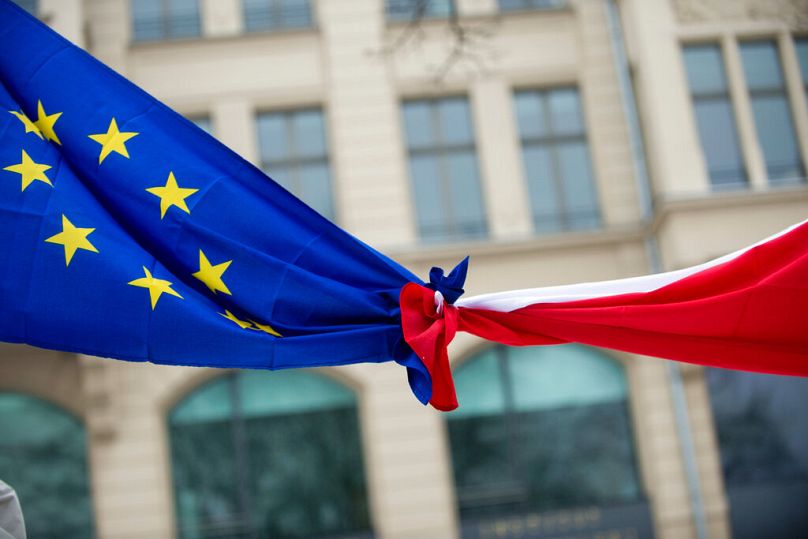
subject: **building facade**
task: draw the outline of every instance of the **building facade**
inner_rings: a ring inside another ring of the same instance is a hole
[[[425,277],[432,265],[450,268],[465,255],[471,255],[467,294],[624,277],[694,265],[746,246],[805,218],[808,211],[808,2],[797,0],[442,0],[43,0],[22,3],[62,34],[206,130],[348,231]],[[460,537],[798,537],[808,529],[808,421],[797,416],[808,401],[806,381],[681,367],[684,406],[677,406],[677,374],[662,360],[576,346],[508,349],[459,335],[450,348],[462,408],[448,415],[420,406],[410,394],[403,368],[393,363],[277,373],[224,371],[121,362],[0,344],[0,476],[18,489],[32,537]],[[452,20],[472,34],[470,51],[451,61],[458,39]]]

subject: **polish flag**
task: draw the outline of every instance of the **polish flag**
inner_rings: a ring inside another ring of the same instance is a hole
[[[413,283],[406,285],[401,292],[402,324],[405,339],[426,365],[432,375],[433,393],[430,404],[444,411],[458,407],[445,347],[459,330],[507,345],[548,345],[575,342],[639,354],[716,367],[775,374],[808,376],[808,220],[754,245],[700,265],[666,273],[609,281],[511,291],[462,298],[453,305],[443,303],[440,293]]]

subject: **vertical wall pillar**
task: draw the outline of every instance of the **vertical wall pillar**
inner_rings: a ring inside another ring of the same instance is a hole
[[[400,105],[388,71],[385,67],[388,60],[381,52],[384,45],[384,3],[373,0],[353,0],[349,2],[319,2],[318,20],[321,25],[327,94],[326,113],[328,118],[337,219],[340,225],[375,246],[401,245],[414,242],[416,236],[400,116]]]
[[[621,3],[625,26],[630,26],[634,45],[632,54],[636,71],[637,94],[646,138],[650,170],[654,180],[656,196],[675,197],[699,195],[709,192],[710,186],[705,163],[700,149],[695,121],[689,97],[687,80],[681,54],[681,47],[676,31],[676,23],[670,0],[625,0]]]

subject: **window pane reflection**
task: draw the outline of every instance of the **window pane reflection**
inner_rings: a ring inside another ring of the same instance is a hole
[[[729,500],[733,536],[739,539],[766,537],[800,537],[802,531],[808,529],[808,513],[804,510],[808,505],[808,424],[802,411],[808,409],[808,379],[783,376],[765,375],[718,369],[707,369],[706,375],[718,438],[725,486]]]
[[[83,426],[69,414],[42,400],[16,393],[0,393],[0,477],[16,490],[23,511],[28,537],[54,539],[66,537],[89,538],[93,536],[93,524],[89,491],[86,438]]]
[[[518,348],[494,347],[456,369],[455,381],[461,407],[447,416],[461,518],[475,519],[540,510],[636,503],[640,498],[639,483],[635,467],[626,383],[622,370],[618,365],[594,350],[575,345],[547,348]]]
[[[179,531],[182,538],[235,537],[274,537],[281,538],[348,535],[359,538],[371,537],[369,522],[355,398],[349,390],[321,376],[296,372],[245,371],[221,377],[197,390],[177,405],[171,413],[169,421]]]

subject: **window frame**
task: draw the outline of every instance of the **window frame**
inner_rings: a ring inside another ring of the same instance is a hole
[[[335,196],[335,179],[334,172],[331,162],[331,150],[329,142],[328,117],[326,109],[319,105],[303,105],[296,107],[257,110],[254,116],[256,140],[258,147],[258,165],[261,170],[299,199],[310,206],[307,201],[302,198],[298,169],[306,165],[324,165],[328,172],[329,214],[320,214],[331,221],[337,223],[339,219]],[[318,112],[323,128],[324,153],[320,156],[299,156],[294,142],[295,136],[294,119],[295,115],[309,112]],[[261,117],[280,116],[284,124],[284,137],[287,143],[287,148],[295,150],[282,159],[275,160],[269,159],[264,155],[259,124]],[[272,173],[273,167],[290,171],[294,170],[294,176],[290,178],[290,182],[281,181],[275,178]]]
[[[806,172],[806,164],[797,127],[797,113],[793,105],[793,97],[789,88],[786,62],[787,61],[778,35],[762,35],[750,36],[738,35],[735,40],[743,76],[744,85],[742,89],[747,97],[750,109],[749,111],[756,140],[763,162],[762,164],[767,186],[771,188],[787,187],[797,185],[804,185],[808,179]],[[781,96],[787,108],[790,131],[793,135],[795,148],[798,160],[799,176],[772,179],[765,150],[762,143],[754,111],[753,104],[755,98]],[[768,43],[774,47],[781,81],[781,85],[777,87],[751,88],[749,84],[743,57],[743,45],[757,43]],[[796,72],[799,76],[800,66],[795,65]]]
[[[498,381],[502,394],[502,410],[495,414],[503,423],[505,432],[504,441],[508,458],[507,469],[510,475],[500,483],[485,488],[483,499],[489,499],[503,503],[502,494],[513,496],[525,491],[524,482],[519,481],[519,470],[522,458],[518,449],[520,434],[520,417],[532,411],[520,409],[516,401],[510,362],[509,347],[505,345],[495,345],[478,349],[452,368],[456,370],[473,361],[485,359],[484,354],[488,352],[493,353],[497,366]],[[619,359],[600,350],[592,349],[601,360],[613,363],[621,372],[625,386],[625,407],[631,463],[636,482],[637,496],[635,500],[619,503],[645,503],[648,499],[646,484],[642,466],[639,426],[635,424],[635,400],[632,396],[633,389],[627,365]],[[452,443],[449,425],[451,421],[469,419],[469,416],[461,415],[454,418],[449,413],[445,418],[445,424],[455,496],[456,506],[459,512],[463,509],[463,499],[481,500],[480,492],[468,495],[458,483],[454,471]],[[549,509],[531,508],[530,513],[554,512],[565,511],[574,507]],[[582,348],[591,348],[582,345],[571,344],[567,345]],[[479,520],[478,516],[467,517],[473,521]],[[508,515],[495,513],[495,518]],[[485,413],[470,417],[486,417]],[[488,507],[497,507],[495,502]]]
[[[308,24],[299,26],[295,26],[282,24],[268,25],[253,28],[249,28],[248,21],[249,19],[247,10],[245,0],[239,0],[243,33],[247,35],[252,34],[290,32],[311,30],[317,28],[316,11],[315,6],[312,5],[312,0],[306,0]],[[283,20],[282,16],[285,11],[283,3],[283,0],[261,0],[268,5],[268,10],[272,13],[276,20]]]
[[[421,97],[407,97],[400,100],[399,104],[407,162],[410,195],[415,212],[418,240],[423,243],[434,244],[468,241],[483,241],[489,238],[490,230],[481,169],[477,147],[477,138],[470,98],[467,94],[455,93],[437,96]],[[479,194],[481,210],[480,221],[480,231],[475,234],[464,234],[458,231],[460,227],[451,203],[452,199],[447,158],[455,154],[467,152],[473,154],[477,177],[477,187]],[[411,168],[411,161],[414,156],[427,156],[436,158],[438,166],[441,198],[440,202],[444,215],[449,216],[446,229],[439,234],[424,235],[421,227],[416,190]],[[463,100],[467,106],[470,131],[469,141],[464,143],[444,142],[444,136],[440,123],[440,103],[456,99]],[[409,103],[422,103],[427,105],[429,110],[430,131],[437,138],[432,145],[427,147],[412,148],[406,128],[405,109]]]
[[[532,205],[532,195],[528,195],[532,233],[539,235],[545,235],[575,232],[596,231],[604,228],[603,211],[596,169],[594,165],[589,136],[589,126],[580,85],[576,82],[538,87],[534,86],[516,87],[512,89],[511,100],[521,155],[521,164],[529,194],[531,181],[525,166],[525,149],[530,148],[544,148],[548,152],[553,175],[552,180],[555,191],[555,204],[556,210],[553,220],[557,225],[557,230],[543,232],[538,225],[539,216]],[[572,142],[584,143],[586,151],[592,192],[596,201],[593,218],[597,222],[596,226],[577,228],[571,225],[572,219],[567,204],[567,198],[564,192],[564,179],[558,150],[558,146]],[[552,92],[561,90],[575,90],[576,98],[581,121],[581,132],[556,134],[551,122],[552,113],[548,98]],[[542,105],[544,113],[543,135],[523,135],[516,103],[520,94],[537,96]]]
[[[172,35],[172,21],[170,3],[174,0],[158,0],[160,4],[160,36],[152,38],[139,38],[137,34],[137,19],[135,15],[135,3],[139,0],[129,0],[129,11],[131,22],[131,42],[136,44],[151,43],[159,43],[169,41],[177,41],[192,40],[204,38],[205,32],[204,32],[202,8],[200,4],[200,0],[195,0],[196,9],[195,12],[197,23],[198,33],[191,35],[182,35],[178,36]]]

